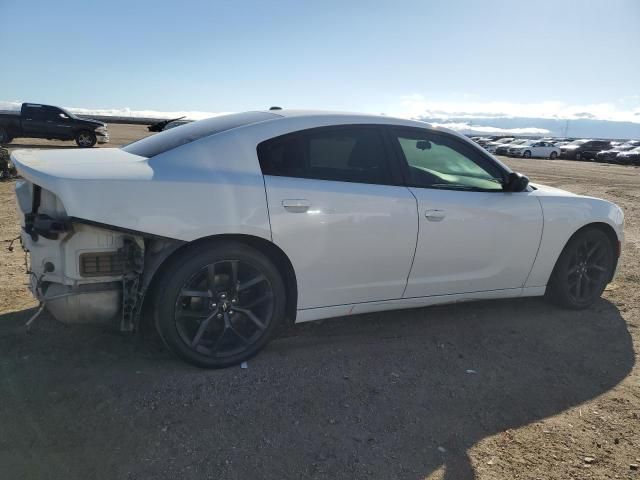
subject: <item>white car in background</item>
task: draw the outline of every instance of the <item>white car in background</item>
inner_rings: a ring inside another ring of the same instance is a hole
[[[11,157],[23,180],[15,185],[21,219],[23,247],[28,251],[32,293],[57,319],[69,322],[118,321],[122,330],[136,329],[142,313],[148,311],[167,346],[182,359],[202,367],[221,367],[239,363],[258,352],[284,324],[386,310],[474,300],[546,295],[567,308],[586,308],[597,300],[616,270],[623,233],[622,209],[607,201],[532,184],[461,134],[415,121],[368,115],[282,110],[240,113],[206,119],[153,135],[118,149],[74,150],[16,150]]]
[[[511,138],[507,137],[508,138],[503,138],[487,144],[485,144],[485,149],[491,153],[496,153],[496,149],[499,147],[508,144],[516,140],[512,136]]]
[[[509,147],[507,151],[508,156],[528,158],[543,158],[554,159],[558,158],[561,152],[561,148],[554,146],[551,142],[536,140],[529,140],[518,145]]]

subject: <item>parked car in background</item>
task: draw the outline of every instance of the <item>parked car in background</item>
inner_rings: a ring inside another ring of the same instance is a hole
[[[484,144],[484,148],[491,153],[495,153],[497,148],[497,147],[508,144],[514,141],[516,139],[513,137],[506,137]]]
[[[596,154],[596,161],[601,162],[610,163],[614,163],[618,154],[627,151],[632,150],[640,145],[640,141],[630,141],[626,143],[619,144],[610,149],[601,151]]]
[[[184,116],[172,119],[168,119],[162,120],[148,126],[148,131],[153,132],[159,132],[164,130],[166,126],[173,122],[179,121],[185,118],[185,116]]]
[[[613,163],[624,165],[633,165],[640,166],[640,147],[635,147],[634,149],[622,152],[617,155]]]
[[[506,144],[502,144],[497,147],[494,153],[497,155],[507,155],[508,153],[508,148],[518,146],[530,141],[531,140],[525,139],[516,139],[511,142]]]
[[[545,295],[565,308],[582,309],[594,304],[615,274],[623,234],[623,211],[611,202],[540,185],[530,186],[528,181],[462,135],[415,121],[381,116],[281,110],[240,113],[215,117],[152,135],[119,149],[84,151],[15,150],[11,160],[24,180],[16,184],[22,246],[28,250],[32,293],[60,321],[118,321],[122,329],[134,329],[141,311],[150,312],[165,344],[182,359],[202,367],[221,367],[237,364],[257,353],[287,323],[462,301]]]
[[[23,103],[20,112],[0,114],[0,144],[10,143],[16,137],[29,138],[38,138],[62,140],[74,140],[79,147],[92,147],[97,143],[108,143],[109,137],[106,124],[97,120],[81,119],[66,110],[59,107],[32,103]]]
[[[166,125],[163,127],[162,131],[168,130],[179,126],[187,124],[192,122],[192,120],[176,120],[170,122]]]
[[[598,152],[612,148],[611,147],[611,141],[599,140],[581,139],[562,146],[560,157],[564,159],[579,160],[594,160]]]
[[[528,158],[543,158],[556,159],[560,154],[560,149],[549,142],[534,140],[529,140],[518,145],[509,147],[506,153],[510,156]]]

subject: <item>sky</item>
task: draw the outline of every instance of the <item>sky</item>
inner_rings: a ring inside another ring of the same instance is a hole
[[[477,125],[495,125],[499,118],[528,118],[533,129],[537,118],[626,122],[637,125],[640,137],[640,0],[552,0],[332,1],[134,1],[0,0],[0,45],[4,45],[0,78],[0,105],[28,101],[94,110],[216,113],[260,109],[272,106],[358,111]]]

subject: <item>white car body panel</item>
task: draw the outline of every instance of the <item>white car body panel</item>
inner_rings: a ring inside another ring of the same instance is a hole
[[[64,285],[114,280],[110,278],[78,279],[77,256],[79,251],[119,247],[122,237],[109,228],[132,231],[139,242],[145,234],[188,242],[223,234],[244,234],[272,242],[290,259],[296,276],[298,293],[298,321],[394,308],[408,308],[439,303],[542,294],[559,254],[572,234],[587,223],[601,222],[611,226],[621,242],[623,218],[620,208],[608,202],[540,186],[520,193],[454,191],[263,176],[255,147],[261,142],[285,134],[314,127],[355,124],[400,125],[432,129],[422,122],[377,116],[315,112],[278,111],[276,118],[210,135],[148,159],[117,149],[34,151],[13,151],[12,160],[24,179],[43,188],[43,211],[98,223],[61,250],[60,240],[34,242],[24,233],[23,240],[34,253],[34,273]],[[65,267],[45,274],[43,264],[53,257]],[[443,210],[446,216],[440,221],[426,220],[425,210]],[[486,155],[483,148],[458,133],[435,128],[450,133]],[[283,201],[304,201],[298,213],[283,207]],[[31,210],[26,199],[19,198],[21,215]]]
[[[401,298],[405,288],[414,253],[418,226],[416,220],[416,200],[406,187],[398,186],[375,185],[270,176],[265,176],[265,181],[274,243],[286,253],[294,266],[298,280],[298,305],[299,309]],[[287,200],[292,204],[298,202],[309,206],[299,209],[282,206]]]
[[[577,195],[560,189],[536,184],[532,184],[537,188],[533,194],[540,199],[544,217],[544,230],[537,257],[525,286],[530,287],[538,287],[546,285],[552,272],[556,260],[573,233],[586,225],[593,223],[603,223],[612,227],[616,234],[621,246],[624,238],[623,231],[624,217],[621,209],[614,204],[601,199]]]
[[[539,200],[530,192],[510,193],[498,191],[494,192],[470,192],[421,188],[410,188],[418,200],[420,231],[416,255],[404,297],[415,297],[517,288],[524,285],[536,255],[542,232],[542,211]],[[426,218],[434,210],[438,211],[438,217]]]

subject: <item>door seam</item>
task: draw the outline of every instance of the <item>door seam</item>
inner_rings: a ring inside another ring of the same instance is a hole
[[[416,243],[415,241],[414,251],[410,267],[402,294],[400,298],[404,298],[406,292],[413,267],[415,261],[420,233],[420,218],[419,203],[417,198],[414,194],[409,187],[405,187],[410,194],[411,194],[415,201],[416,208],[417,222]]]

